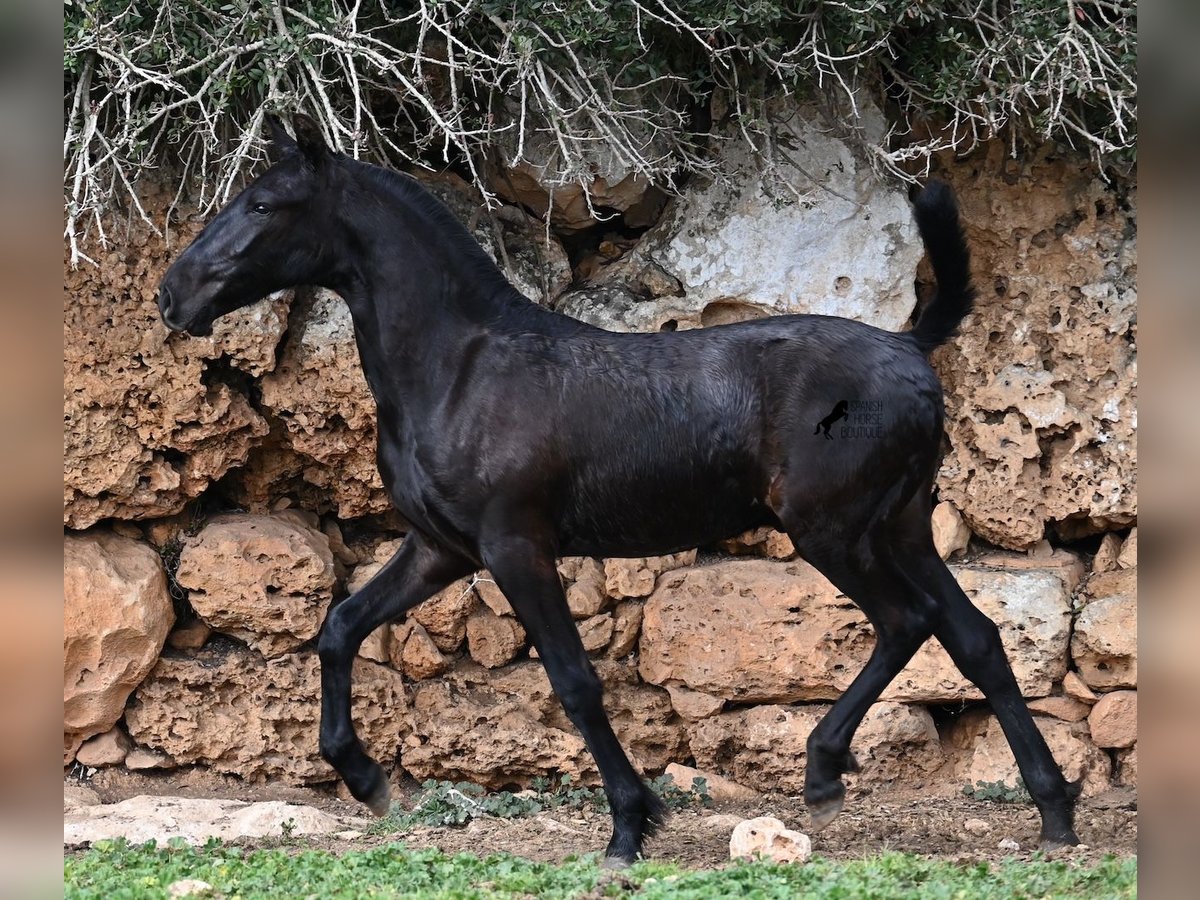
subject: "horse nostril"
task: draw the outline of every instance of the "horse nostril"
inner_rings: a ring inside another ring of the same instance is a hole
[[[163,285],[160,289],[158,300],[158,306],[161,313],[165,316],[169,313],[171,304],[171,296],[169,290]]]

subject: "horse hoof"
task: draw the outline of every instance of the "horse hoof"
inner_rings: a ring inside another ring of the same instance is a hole
[[[809,810],[811,821],[811,830],[815,832],[821,830],[837,817],[844,805],[844,794],[816,804],[809,806]]]
[[[377,818],[383,818],[389,813],[391,805],[390,787],[385,778],[381,779],[379,784],[363,802]]]
[[[1080,840],[1072,831],[1065,835],[1053,837],[1043,835],[1040,839],[1039,844],[1039,848],[1045,852],[1049,852],[1080,844]]]
[[[631,862],[623,857],[615,856],[606,856],[602,862],[600,867],[605,870],[614,871],[621,871],[630,868]]]

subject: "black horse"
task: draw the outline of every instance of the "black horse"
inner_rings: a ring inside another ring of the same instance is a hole
[[[933,182],[915,200],[915,215],[938,281],[938,292],[909,333],[891,333],[844,318],[782,316],[700,330],[650,334],[613,334],[544,309],[520,296],[452,214],[412,179],[332,153],[310,119],[295,117],[295,141],[272,119],[272,166],[220,212],[166,272],[158,301],[170,330],[207,336],[215,319],[286,286],[323,285],[341,294],[350,308],[364,371],[378,407],[378,464],[385,486],[412,529],[396,554],[366,586],[330,611],[319,639],[322,680],[321,752],[357,797],[380,815],[389,808],[385,771],[363,751],[350,717],[351,664],[364,637],[466,574],[489,568],[537,648],[555,691],[597,762],[615,821],[606,856],[613,865],[631,862],[663,819],[664,807],[638,776],[615,736],[602,704],[602,689],[571,618],[555,563],[558,556],[635,557],[673,553],[766,525],[785,530],[801,555],[863,609],[878,638],[869,662],[808,738],[804,797],[816,829],[831,821],[844,804],[843,773],[858,771],[850,740],[867,709],[925,641],[934,635],[992,704],[1042,818],[1042,845],[1072,844],[1076,785],[1065,780],[1024,704],[994,624],[970,602],[936,552],[931,535],[931,494],[943,425],[943,391],[925,356],[951,336],[972,305],[967,248],[951,189]],[[882,412],[875,438],[826,444],[810,427],[844,397],[862,398]]]

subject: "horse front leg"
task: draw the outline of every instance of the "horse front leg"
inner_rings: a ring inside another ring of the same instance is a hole
[[[532,540],[509,536],[483,548],[485,561],[536,647],[553,688],[571,722],[575,725],[597,764],[612,813],[614,830],[606,851],[605,868],[624,868],[641,856],[644,840],[655,832],[665,818],[665,806],[643,782],[620,745],[603,706],[603,687],[585,651],[565,598],[552,551]]]
[[[318,644],[321,667],[322,709],[320,731],[320,753],[338,773],[354,797],[367,805],[375,815],[382,816],[389,812],[390,792],[386,774],[382,767],[367,754],[357,736],[351,716],[351,686],[353,661],[364,639],[379,625],[394,619],[473,570],[472,564],[433,545],[414,532],[409,534],[397,552],[368,583],[329,612],[323,625]]]

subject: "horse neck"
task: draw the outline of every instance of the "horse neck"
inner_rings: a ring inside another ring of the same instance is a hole
[[[449,385],[470,342],[484,332],[516,329],[529,330],[553,315],[520,295],[453,216],[418,186],[391,182],[362,163],[347,163],[342,171],[347,179],[342,206],[334,224],[343,246],[328,286],[342,295],[350,308],[364,372],[380,406],[401,399],[411,409]]]

